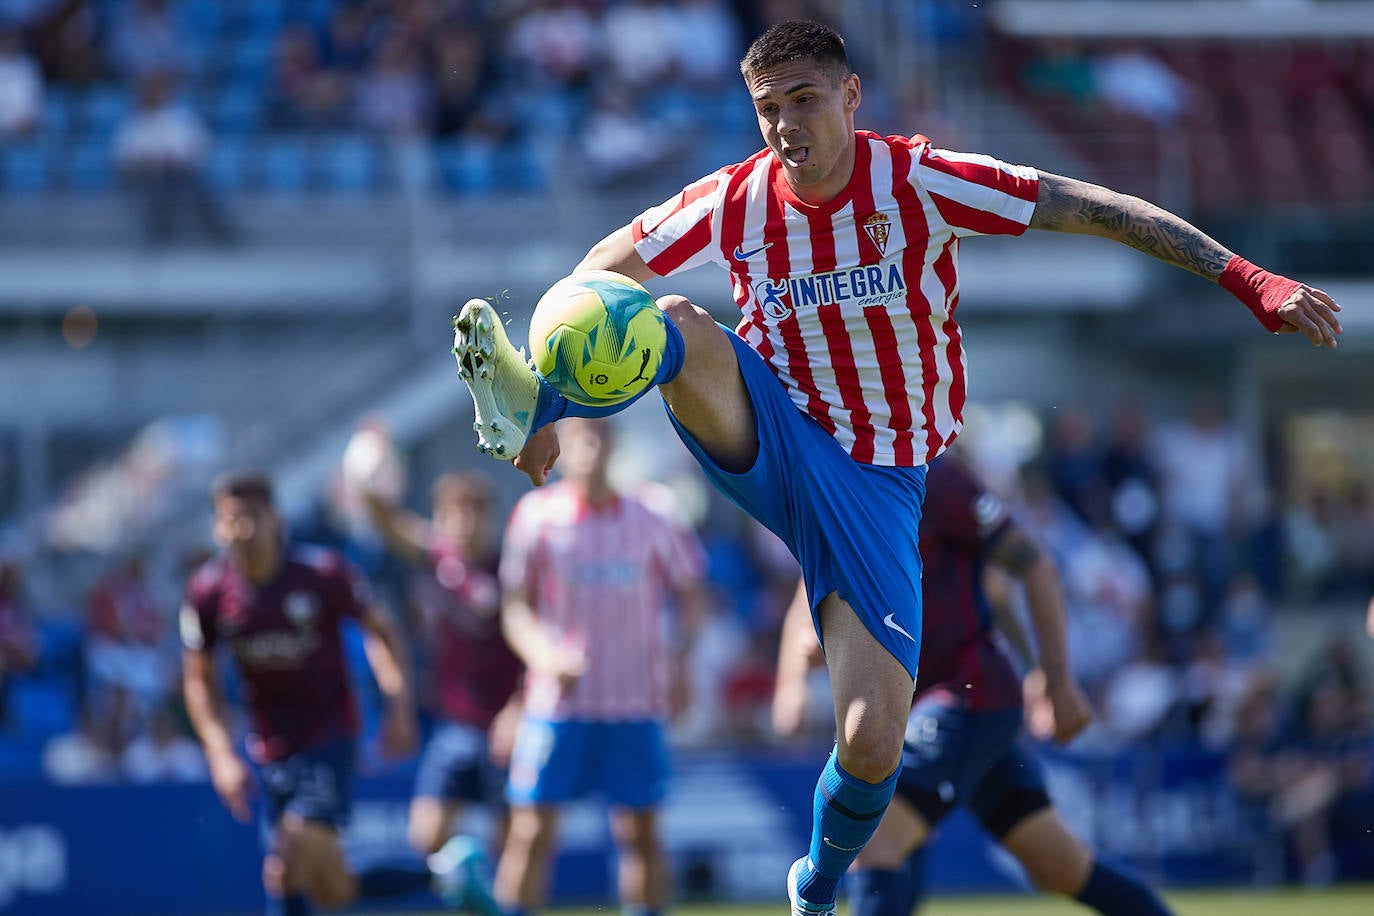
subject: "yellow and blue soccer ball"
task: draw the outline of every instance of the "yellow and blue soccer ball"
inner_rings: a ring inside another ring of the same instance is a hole
[[[615,272],[595,270],[576,273],[554,284],[540,299],[531,318],[529,335],[530,353],[535,367],[562,395],[579,404],[592,407],[611,406],[628,401],[650,386],[659,368],[666,345],[666,319],[649,292],[634,280]]]

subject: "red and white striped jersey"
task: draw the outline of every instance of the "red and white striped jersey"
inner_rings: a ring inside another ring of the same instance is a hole
[[[701,582],[705,568],[704,551],[692,530],[630,496],[622,495],[609,505],[594,508],[566,483],[555,483],[528,493],[518,501],[507,526],[499,575],[505,589],[524,589],[548,639],[586,652],[587,670],[565,693],[555,678],[530,670],[526,677],[526,710],[532,715],[554,720],[630,721],[660,718],[667,713],[668,656],[666,611],[671,603],[670,591]]]
[[[961,237],[983,234],[1021,234],[1031,219],[1038,191],[1038,172],[986,156],[935,149],[923,135],[910,138],[858,131],[854,176],[841,194],[821,205],[807,205],[793,194],[772,151],[766,150],[693,183],[665,203],[638,216],[631,226],[636,249],[652,271],[665,276],[714,260],[731,272],[734,298],[743,315],[736,331],[769,363],[796,405],[828,429],[857,462],[914,467],[938,456],[960,432],[966,387],[966,360],[955,312],[959,297],[958,248]]]

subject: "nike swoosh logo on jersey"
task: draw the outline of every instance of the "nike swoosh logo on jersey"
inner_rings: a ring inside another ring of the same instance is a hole
[[[772,243],[765,243],[765,244],[748,252],[742,252],[742,246],[737,246],[732,255],[733,258],[738,261],[745,261],[771,247]]]
[[[886,626],[904,636],[909,640],[915,642],[914,638],[905,629],[895,622],[894,613],[890,613],[884,617],[883,621]]]

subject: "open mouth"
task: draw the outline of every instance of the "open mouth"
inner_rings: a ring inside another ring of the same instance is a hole
[[[809,158],[809,147],[802,146],[783,149],[783,156],[788,163],[794,166],[800,166],[805,164]]]

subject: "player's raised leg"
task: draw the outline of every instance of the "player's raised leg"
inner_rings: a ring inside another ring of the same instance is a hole
[[[895,790],[905,726],[914,684],[905,666],[868,631],[848,603],[833,592],[820,603],[819,616],[835,707],[837,743],[819,778],[814,798],[813,831],[809,855],[795,862],[788,878],[788,891],[794,915],[834,912],[837,884],[877,828]]]

